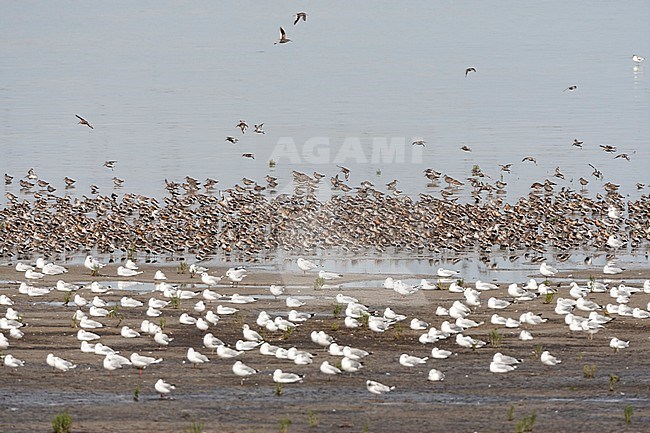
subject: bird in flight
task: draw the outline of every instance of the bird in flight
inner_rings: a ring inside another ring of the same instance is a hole
[[[225,140],[226,141],[231,142],[229,143],[236,144],[239,140],[235,137],[231,136],[227,136]]]
[[[79,120],[78,124],[86,125],[87,126],[91,129],[94,129],[94,127],[85,119],[80,116],[75,114],[75,115]]]
[[[115,165],[118,162],[114,160],[109,160],[104,162],[103,166],[112,170],[113,170]]]
[[[605,152],[612,153],[616,152],[617,150],[616,146],[608,145],[599,145]]]
[[[301,19],[306,22],[307,17],[307,13],[303,12],[299,12],[293,16],[295,17],[294,25],[296,25],[300,20]]]
[[[579,141],[578,139],[574,139],[573,144],[573,146],[577,147],[582,148],[583,141]]]
[[[633,61],[637,63],[640,63],[644,61],[646,59],[642,56],[636,55],[633,55],[632,58]]]
[[[242,157],[253,159],[255,159],[254,154],[252,153],[244,153],[243,152]]]
[[[262,129],[264,124],[265,123],[260,123],[262,124],[255,124],[254,127],[254,132],[260,134],[265,134],[264,130]]]
[[[522,162],[527,162],[525,161],[533,162],[536,166],[537,162],[536,158],[531,156],[527,156],[522,159]]]
[[[425,140],[416,140],[412,142],[412,145],[423,146],[425,146],[426,142]]]
[[[466,69],[465,73],[465,77],[467,77],[467,75],[471,72],[476,72],[476,69],[474,67],[470,67]]]
[[[279,40],[274,43],[274,45],[279,43],[282,44],[292,41],[286,37],[286,33],[284,29],[281,26],[280,28],[280,32],[281,36]]]
[[[242,134],[244,134],[246,129],[248,128],[248,126],[245,121],[241,120],[240,120],[236,127],[240,128],[242,132]]]
[[[467,152],[471,152],[473,150],[467,146],[465,145],[460,148],[463,151]]]
[[[568,90],[569,91],[571,92],[576,90],[577,89],[577,85],[572,85],[563,90],[563,92]]]

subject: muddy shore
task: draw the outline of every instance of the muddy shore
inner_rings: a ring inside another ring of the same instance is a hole
[[[617,431],[644,432],[650,422],[650,379],[646,355],[650,347],[650,320],[619,316],[590,340],[583,332],[571,332],[554,310],[555,303],[545,304],[542,296],[526,303],[514,303],[498,314],[516,318],[527,310],[548,318],[548,322],[539,326],[521,325],[535,336],[532,341],[520,341],[517,337],[520,330],[489,324],[493,311],[483,303],[470,317],[486,323],[465,333],[488,342],[494,329],[503,337],[500,346],[475,350],[458,347],[453,338],[426,346],[417,341],[422,331],[411,330],[407,324],[414,316],[437,327],[448,318],[434,315],[437,305],[448,307],[463,295],[445,290],[422,291],[405,298],[377,283],[354,287],[354,282],[377,278],[365,275],[346,276],[335,284],[313,289],[314,275],[288,274],[250,270],[244,285],[232,289],[227,283],[212,289],[225,296],[236,293],[260,296],[256,303],[235,305],[216,301],[207,304],[212,310],[220,303],[241,309],[235,316],[225,316],[208,330],[231,346],[241,337],[241,325],[247,323],[257,330],[255,319],[261,310],[286,317],[285,295],[297,296],[307,303],[298,310],[316,314],[290,334],[263,332],[268,342],[286,348],[293,346],[316,354],[312,365],[301,366],[261,354],[255,349],[238,358],[261,372],[241,382],[230,370],[234,361],[220,359],[202,346],[203,331],[177,322],[183,312],[199,317],[192,307],[201,297],[181,301],[178,308],[163,308],[164,331],[175,339],[168,348],[160,348],[149,335],[127,340],[119,335],[123,324],[139,330],[146,308],[119,308],[119,317],[101,318],[100,341],[127,356],[134,352],[164,358],[163,362],[145,369],[142,374],[130,367],[110,373],[103,369],[101,356],[81,352],[71,318],[76,306],[63,306],[64,292],[54,291],[40,298],[19,294],[15,282],[25,279],[9,266],[0,268],[0,293],[12,298],[25,323],[23,339],[10,339],[7,352],[26,362],[23,368],[0,367],[0,431],[24,432],[49,431],[52,417],[66,409],[73,417],[73,432],[186,432],[195,423],[204,422],[203,432],[276,432],[291,421],[287,431],[394,432],[398,431],[483,432],[515,431],[517,422],[527,415],[536,414],[534,431],[557,432]],[[389,307],[409,318],[381,335],[363,327],[352,331],[343,326],[343,313],[334,317],[335,295],[340,292],[356,297],[375,311]],[[371,351],[361,371],[330,377],[319,372],[318,367],[325,359],[335,364],[339,360],[309,340],[311,330],[324,330],[339,343]],[[175,267],[145,266],[143,275],[125,280],[153,283],[153,272],[163,268],[169,282],[186,284],[185,289],[199,292],[206,287],[198,278],[176,273]],[[408,368],[397,363],[401,353],[427,357],[434,346],[456,353],[447,360],[429,359],[425,366]],[[506,374],[494,374],[487,369],[495,351],[523,359],[517,370]],[[82,267],[72,267],[63,279],[68,282],[117,281],[114,266],[96,278]],[[306,375],[303,383],[282,386],[280,396],[270,374],[277,368]],[[145,302],[152,296],[162,298],[161,293],[142,292],[137,287],[98,296],[114,304],[125,295]],[[48,352],[73,361],[79,366],[67,373],[55,372],[44,362]],[[212,361],[195,369],[184,359],[189,346],[209,356]],[[394,391],[377,397],[364,388],[368,378],[396,387]],[[160,378],[177,386],[170,399],[161,400],[152,386]],[[563,361],[556,367],[544,366],[533,353],[543,348]],[[633,295],[629,306],[647,308],[650,295],[642,292]],[[612,337],[630,341],[629,348],[616,353],[607,345]],[[268,294],[269,284],[286,284],[286,294],[276,299]],[[482,294],[484,302],[491,296],[509,300],[505,283],[499,289]],[[427,382],[427,372],[434,367],[445,373],[444,382]],[[594,293],[588,298],[602,305],[615,301],[606,293]],[[559,278],[560,296],[568,297],[568,280]],[[52,287],[59,277],[47,277],[35,285]],[[585,378],[583,366],[595,366],[595,378]],[[626,424],[623,409],[633,406],[632,423]],[[635,271],[634,279],[650,278],[650,271]],[[87,288],[78,292],[89,300],[94,296]],[[610,375],[619,376],[619,381],[610,386]],[[340,291],[338,285],[347,281],[351,285]],[[134,402],[134,390],[139,389],[139,400]],[[226,269],[210,269],[216,276]]]

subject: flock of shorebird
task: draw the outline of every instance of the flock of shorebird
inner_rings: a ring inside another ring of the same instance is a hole
[[[309,341],[303,340],[300,345],[286,348],[272,343],[282,341],[281,333],[296,333],[312,319],[316,310],[310,310],[310,302],[288,295],[289,287],[273,285],[267,288],[273,298],[266,307],[277,309],[280,302],[292,310],[272,317],[266,310],[252,306],[245,310],[240,339],[231,347],[211,332],[224,316],[238,313],[239,309],[221,304],[255,304],[260,297],[235,294],[224,296],[212,290],[226,277],[234,287],[246,277],[248,269],[241,267],[229,268],[224,277],[210,275],[208,269],[193,263],[189,269],[192,275],[201,275],[202,291],[187,290],[167,282],[165,274],[158,269],[153,277],[156,284],[154,292],[122,297],[97,281],[82,287],[59,279],[54,286],[46,277],[59,278],[67,273],[67,268],[39,258],[33,266],[20,262],[14,267],[28,280],[41,282],[38,287],[22,282],[18,289],[3,288],[0,303],[6,310],[0,321],[0,329],[8,332],[10,339],[0,332],[0,350],[3,354],[3,364],[10,368],[26,367],[25,362],[9,352],[23,344],[29,346],[29,316],[19,313],[20,306],[27,308],[29,299],[59,292],[71,292],[66,304],[77,306],[73,318],[80,352],[100,356],[102,368],[110,372],[128,366],[143,370],[163,362],[163,357],[142,355],[138,352],[150,349],[152,340],[160,348],[176,344],[173,337],[154,321],[162,316],[168,321],[176,316],[179,325],[199,329],[202,338],[186,349],[185,361],[195,367],[211,362],[209,356],[194,347],[200,344],[221,359],[234,361],[231,371],[240,381],[260,373],[259,369],[244,363],[241,359],[262,360],[250,355],[254,351],[293,366],[306,366],[309,372],[317,354],[310,352],[319,348],[326,350],[328,359],[321,362],[318,370],[325,375],[332,376],[362,372],[366,358],[380,354],[343,344],[322,329],[311,331]],[[526,285],[510,284],[504,297],[483,299],[503,287],[478,280],[472,285],[464,285],[459,271],[439,268],[434,281],[422,280],[417,286],[388,276],[383,288],[395,291],[401,297],[391,306],[366,305],[353,297],[339,292],[334,298],[344,312],[343,326],[352,332],[382,334],[402,321],[415,331],[423,331],[417,339],[422,346],[413,346],[411,353],[402,353],[397,361],[405,368],[425,367],[431,358],[437,364],[446,358],[463,357],[461,352],[489,347],[488,342],[471,336],[489,326],[504,330],[519,331],[518,340],[529,341],[534,339],[533,333],[549,321],[565,323],[570,331],[586,333],[590,340],[616,316],[620,318],[649,319],[650,303],[640,308],[633,297],[638,293],[650,294],[650,279],[640,288],[622,284],[611,286],[591,279],[584,287],[573,281],[568,287],[531,280]],[[424,290],[444,290],[459,296],[453,302],[428,309],[430,320],[441,320],[438,328],[419,318],[400,314],[399,299]],[[140,327],[121,326],[120,337],[128,340],[130,350],[139,348],[127,357],[102,342],[102,337],[115,334],[101,322],[118,307],[134,313],[127,321]],[[486,369],[493,373],[513,372],[524,360],[496,351]],[[544,317],[529,310],[516,317],[503,317],[511,309],[537,305],[543,297],[548,302],[556,295],[555,317]],[[320,269],[320,265],[300,257],[295,265],[304,273],[310,272],[327,281],[337,281],[342,275]],[[279,384],[302,382],[306,375],[272,367],[272,381]],[[79,366],[74,361],[49,353],[42,362],[59,371],[67,372]],[[134,277],[143,273],[133,261],[129,260],[116,270],[118,277]],[[365,383],[369,393],[380,394],[392,391],[397,385],[386,385],[368,378]],[[175,385],[159,377],[153,388],[163,398],[175,390]],[[562,361],[546,350],[536,354],[541,364],[555,367]],[[106,271],[106,265],[89,255],[83,264],[93,275],[100,270]],[[608,345],[617,352],[628,347],[630,342],[612,336]],[[557,270],[543,262],[538,270],[544,278],[555,278]],[[431,381],[443,381],[445,372],[432,367],[426,377]],[[599,293],[614,300],[604,306],[594,302]],[[451,338],[457,346],[437,347]],[[420,356],[425,345],[434,345],[425,356]],[[491,314],[488,325],[480,320]],[[373,296],[372,304],[382,303]],[[130,283],[121,283],[125,290]],[[94,296],[90,301],[84,295]]]

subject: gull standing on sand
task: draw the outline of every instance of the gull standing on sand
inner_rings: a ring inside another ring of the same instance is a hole
[[[319,266],[308,260],[302,258],[298,258],[297,261],[297,266],[303,271],[304,275],[307,272]]]
[[[191,347],[190,347],[187,352],[187,357],[188,361],[192,363],[192,367],[194,368],[198,365],[204,363],[209,362],[209,361],[208,357],[196,351]]]
[[[101,263],[89,255],[90,256],[87,256],[84,262],[84,267],[92,271],[97,271],[106,266],[106,264]]]
[[[246,365],[242,362],[238,360],[233,364],[232,369],[233,373],[238,376],[242,378],[242,384],[244,378],[251,376],[259,372],[259,370],[253,368]]]
[[[543,276],[547,277],[551,277],[557,274],[558,273],[557,269],[553,268],[553,267],[546,264],[546,262],[543,262],[540,266],[540,272]]]
[[[277,383],[292,383],[301,382],[304,376],[293,373],[284,372],[280,369],[276,369],[273,374],[273,381]]]
[[[163,396],[170,394],[173,389],[174,391],[175,387],[175,386],[166,382],[162,379],[158,379],[154,386],[155,390],[160,394],[161,398],[161,399],[166,397]]]
[[[549,351],[543,351],[540,357],[541,362],[545,364],[545,365],[554,366],[562,362],[558,359],[550,354]]]
[[[395,386],[389,386],[382,384],[382,383],[371,380],[367,380],[366,383],[367,390],[372,393],[378,395],[386,393],[391,391],[395,389]]]
[[[143,271],[138,271],[134,270],[121,266],[120,265],[117,269],[117,274],[118,276],[129,277],[135,276],[143,273]]]
[[[221,281],[222,277],[212,276],[205,272],[201,272],[201,281],[205,284],[211,287],[216,285]]]

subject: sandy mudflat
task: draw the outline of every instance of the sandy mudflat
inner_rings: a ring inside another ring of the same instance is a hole
[[[529,310],[550,319],[539,326],[523,325],[535,338],[525,343],[516,338],[519,331],[488,323],[493,311],[485,305],[490,296],[507,299],[506,287],[482,294],[483,304],[470,317],[487,323],[465,333],[487,341],[494,328],[504,337],[499,348],[488,346],[474,351],[458,347],[453,338],[424,346],[417,341],[422,332],[409,329],[410,318],[417,317],[438,328],[445,318],[433,314],[438,305],[449,306],[463,295],[444,291],[421,291],[405,299],[380,285],[365,284],[343,290],[377,311],[389,307],[409,318],[381,335],[366,328],[346,330],[342,317],[333,317],[334,296],[341,291],[336,286],[313,290],[314,275],[256,272],[252,267],[243,287],[234,289],[224,285],[213,289],[224,295],[239,294],[267,295],[269,283],[287,284],[286,294],[303,297],[307,304],[298,310],[317,314],[290,334],[263,332],[269,342],[286,348],[293,346],[315,354],[313,365],[299,366],[252,351],[242,354],[238,359],[262,371],[242,384],[230,369],[235,360],[222,360],[201,345],[204,332],[177,321],[183,311],[199,317],[192,307],[199,298],[181,301],[179,308],[164,308],[165,332],[175,339],[169,347],[161,350],[151,337],[122,339],[118,325],[139,329],[146,307],[118,310],[123,318],[100,318],[105,327],[96,331],[103,342],[127,356],[134,352],[162,357],[164,361],[145,370],[141,377],[135,369],[126,368],[110,374],[102,368],[102,356],[82,353],[70,320],[76,306],[61,306],[64,294],[56,291],[39,298],[18,294],[17,284],[0,283],[0,293],[11,297],[26,324],[22,340],[10,339],[10,348],[4,351],[26,361],[24,368],[0,367],[0,432],[46,432],[55,413],[68,409],[73,416],[73,432],[182,432],[194,422],[205,421],[204,432],[278,432],[281,420],[291,420],[290,432],[396,432],[400,431],[485,432],[515,431],[517,419],[536,412],[535,432],[642,432],[650,426],[650,382],[647,354],[650,349],[650,320],[619,316],[589,341],[584,333],[569,331],[562,317],[552,312],[556,303],[544,304],[542,297],[495,312],[502,316],[515,318]],[[371,352],[361,371],[329,378],[317,369],[323,359],[335,363],[339,360],[310,341],[311,330],[325,330],[340,344],[362,348]],[[258,302],[242,305],[236,316],[226,316],[208,330],[232,346],[241,336],[241,325],[248,322],[256,330],[255,319],[260,311],[287,316],[283,297],[263,296]],[[401,353],[428,357],[433,346],[451,350],[457,354],[446,360],[428,360],[425,366],[408,368],[397,363]],[[524,359],[516,371],[506,374],[492,374],[487,367],[496,351]],[[284,385],[280,397],[269,374],[277,368],[306,375],[303,384]],[[66,373],[54,372],[44,361],[49,352],[79,364],[75,370]],[[183,360],[190,346],[211,357],[211,362],[195,370]],[[159,377],[177,385],[171,400],[159,400],[152,386]],[[100,298],[114,302],[126,295],[146,302],[152,295],[162,299],[162,294],[117,290]],[[539,344],[563,361],[556,367],[544,366],[532,353]],[[376,397],[364,388],[367,378],[397,387],[390,393]],[[174,267],[163,268],[172,282],[196,284],[195,292],[205,288],[197,278],[176,274]],[[74,267],[63,278],[70,283],[94,281],[84,268]],[[629,348],[616,353],[607,346],[612,336],[631,341]],[[1,267],[0,281],[23,281],[22,275],[7,267]],[[633,294],[629,306],[647,308],[650,294]],[[445,372],[445,381],[433,383],[425,380],[431,367]],[[588,297],[602,305],[615,301],[606,293],[595,293]],[[149,282],[157,266],[146,266],[140,280]],[[631,425],[624,422],[624,409],[628,404],[634,407]],[[595,377],[590,379],[583,376],[583,365],[595,365]],[[114,265],[97,280],[116,281]],[[556,280],[563,285],[558,296],[568,297],[568,280]],[[345,276],[349,282],[368,280],[370,276]],[[48,277],[38,285],[54,285],[58,277]],[[635,272],[634,278],[650,278],[650,271]],[[610,374],[621,377],[610,392]],[[91,300],[94,295],[86,288],[78,293]],[[507,411],[514,406],[514,421],[508,421]],[[139,402],[132,401],[136,386],[140,391]]]

